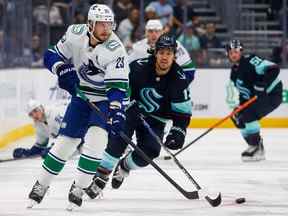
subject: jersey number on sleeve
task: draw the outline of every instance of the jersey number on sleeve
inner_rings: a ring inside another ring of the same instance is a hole
[[[122,68],[124,68],[124,57],[119,57],[118,59],[117,57],[116,63],[116,67],[117,69]]]

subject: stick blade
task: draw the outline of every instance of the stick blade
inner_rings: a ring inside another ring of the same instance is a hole
[[[215,199],[211,199],[209,196],[205,196],[205,198],[209,203],[211,206],[216,207],[220,205],[222,201],[222,197],[220,192],[217,197]]]
[[[199,199],[199,195],[198,191],[190,191],[192,192],[184,191],[186,192],[182,194],[186,197],[186,198],[191,200],[194,199]]]

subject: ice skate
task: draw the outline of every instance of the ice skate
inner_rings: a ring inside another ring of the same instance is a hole
[[[111,185],[112,183],[112,188],[114,189],[118,189],[122,184],[124,180],[124,178],[128,176],[129,174],[129,170],[127,169],[123,166],[124,160],[125,159],[121,159],[117,165],[113,173],[112,180]]]
[[[80,207],[82,204],[83,199],[82,198],[84,194],[84,190],[81,188],[75,185],[75,182],[73,182],[73,184],[71,186],[68,197],[69,203],[66,209],[69,211],[71,211],[75,208]]]
[[[244,162],[249,162],[265,160],[265,152],[263,144],[263,143],[262,139],[258,145],[249,145],[247,149],[241,154],[242,160]]]
[[[45,195],[49,187],[45,187],[44,185],[41,185],[37,180],[33,187],[29,195],[29,198],[31,202],[30,203],[27,207],[27,208],[31,208],[35,205],[40,203]]]
[[[92,182],[85,191],[87,195],[90,199],[101,198],[103,197],[103,195],[102,191],[106,185],[107,181],[109,180],[108,176],[97,173],[94,177]]]

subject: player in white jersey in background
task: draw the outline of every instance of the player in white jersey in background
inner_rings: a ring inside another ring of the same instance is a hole
[[[163,29],[163,25],[162,25],[160,20],[158,19],[152,19],[147,21],[145,28],[145,38],[133,44],[132,49],[132,50],[129,54],[129,62],[131,62],[137,59],[144,58],[148,57],[152,52],[153,54],[153,49],[155,48],[155,44],[159,37],[164,33]],[[192,82],[194,78],[195,68],[195,66],[188,52],[179,41],[176,41],[177,43],[176,59],[176,63],[182,67],[184,71],[187,78],[188,79]]]
[[[113,11],[107,6],[102,4],[95,4],[90,7],[88,14],[88,21],[87,25],[71,25],[68,29],[66,33],[53,49],[48,49],[44,55],[44,64],[52,73],[58,76],[59,87],[69,92],[72,96],[71,102],[66,111],[60,130],[58,138],[46,157],[43,163],[41,173],[33,187],[29,195],[31,203],[28,207],[41,202],[53,178],[61,172],[68,158],[73,152],[81,139],[84,138],[84,142],[77,169],[77,175],[70,189],[68,198],[70,203],[67,210],[72,210],[73,206],[81,206],[82,202],[82,198],[85,189],[90,183],[98,165],[104,149],[108,142],[108,134],[110,139],[120,139],[117,135],[109,132],[122,130],[125,117],[124,108],[124,99],[126,95],[128,87],[128,78],[129,70],[127,53],[122,43],[113,31],[115,28]],[[81,90],[110,120],[110,125],[92,110],[86,101],[77,96],[77,91],[76,87]],[[93,142],[88,142],[90,136],[97,137]]]
[[[36,136],[36,140],[31,148],[24,148],[20,147],[13,150],[13,158],[22,158],[36,156],[45,156],[51,147],[54,143],[54,139],[57,137],[64,114],[67,106],[64,105],[60,106],[45,106],[38,101],[31,99],[28,103],[26,109],[27,115],[33,119],[33,127],[35,128]]]

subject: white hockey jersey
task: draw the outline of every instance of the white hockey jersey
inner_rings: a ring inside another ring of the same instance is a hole
[[[148,43],[147,38],[145,38],[133,44],[132,49],[132,50],[129,55],[129,62],[131,62],[137,59],[149,57],[149,53],[147,51],[150,47]],[[177,42],[176,61],[180,66],[181,66],[185,65],[191,62],[191,59],[189,54],[187,51],[179,41],[175,41]]]
[[[64,60],[70,60],[74,65],[77,71],[78,76],[80,80],[80,90],[82,90],[91,101],[98,101],[107,100],[105,92],[111,88],[117,88],[124,91],[128,90],[128,73],[129,75],[128,57],[127,53],[122,43],[115,33],[113,31],[110,37],[104,42],[98,45],[94,48],[89,45],[89,37],[87,25],[83,24],[73,25],[69,26],[66,33],[63,37],[57,44],[54,49]]]
[[[49,139],[50,141],[57,137],[64,114],[66,110],[67,105],[59,105],[57,106],[43,106],[44,108],[45,118],[45,122],[34,121],[34,126],[36,133],[36,138],[35,145],[42,147],[46,147],[48,144]]]

